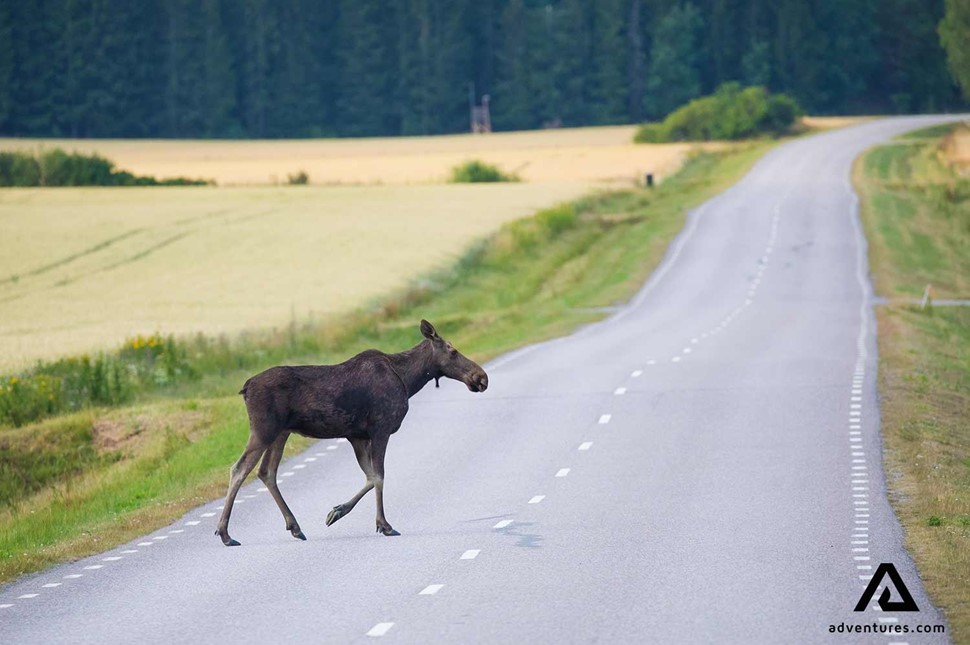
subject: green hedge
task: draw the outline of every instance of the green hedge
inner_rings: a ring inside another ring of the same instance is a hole
[[[729,140],[748,138],[762,134],[779,135],[791,129],[802,112],[796,101],[785,94],[770,94],[762,87],[754,86],[742,89],[739,83],[725,83],[714,94],[693,100],[670,114],[660,123],[641,124],[634,137],[634,141],[640,143],[657,143],[683,141]]]
[[[34,154],[18,151],[0,152],[0,187],[65,186],[144,186],[167,185],[205,185],[213,182],[199,179],[176,178],[160,180],[151,177],[134,175],[126,171],[115,170],[113,162],[98,155],[84,155],[77,153],[67,153],[59,148]]]

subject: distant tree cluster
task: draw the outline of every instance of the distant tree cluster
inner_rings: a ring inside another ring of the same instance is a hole
[[[435,134],[468,130],[468,90],[491,95],[492,123],[499,131],[551,125],[615,124],[661,118],[678,106],[732,80],[792,95],[809,113],[933,112],[961,106],[936,29],[944,14],[943,0],[360,0],[0,0],[0,134],[25,136],[120,137],[277,137]]]
[[[636,131],[634,141],[640,143],[649,142],[654,143],[684,141],[734,140],[763,135],[778,135],[789,131],[801,114],[801,109],[792,98],[784,94],[769,94],[763,87],[755,86],[743,88],[737,82],[729,82],[721,86],[714,94],[692,100],[670,113],[662,122],[642,124]]]
[[[18,151],[0,152],[0,187],[72,186],[166,186],[206,185],[214,182],[205,180],[180,177],[160,180],[150,176],[138,176],[126,171],[116,169],[113,162],[95,154],[68,153],[58,148],[36,153]]]

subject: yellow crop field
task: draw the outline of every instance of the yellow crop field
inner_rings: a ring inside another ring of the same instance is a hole
[[[0,150],[30,150],[58,148],[85,153],[98,153],[115,162],[118,167],[138,174],[165,177],[181,176],[213,179],[221,186],[285,183],[289,174],[306,171],[312,184],[329,185],[441,183],[454,165],[474,157],[518,174],[526,181],[632,182],[648,171],[663,177],[679,167],[690,150],[697,148],[698,144],[633,145],[634,125],[471,135],[351,139],[263,140],[252,141],[142,140],[114,140],[0,139]],[[723,144],[709,143],[704,148],[717,148]]]
[[[0,189],[0,374],[23,367],[32,361],[116,346],[125,338],[140,333],[228,333],[287,324],[293,315],[304,321],[311,315],[349,310],[457,258],[472,241],[488,234],[503,222],[527,216],[539,208],[576,196],[588,187],[576,183],[344,187],[151,188]]]

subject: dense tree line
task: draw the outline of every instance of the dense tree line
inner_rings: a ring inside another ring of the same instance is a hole
[[[941,0],[277,0],[0,0],[0,135],[103,137],[266,137],[445,133],[468,130],[468,90],[490,95],[495,129],[533,128],[552,123],[568,125],[624,123],[656,118],[730,80],[788,93],[813,114],[952,110],[961,105],[936,29],[945,11]]]

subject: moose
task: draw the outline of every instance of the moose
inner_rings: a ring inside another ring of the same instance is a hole
[[[488,376],[480,366],[460,353],[446,340],[440,337],[431,323],[421,319],[420,330],[425,340],[401,353],[389,354],[373,349],[367,350],[338,365],[280,366],[271,368],[248,379],[240,392],[244,398],[250,423],[249,440],[241,456],[230,470],[230,484],[216,533],[227,547],[240,545],[228,533],[229,518],[239,488],[261,457],[258,474],[283,514],[286,529],[297,539],[307,540],[277,486],[277,472],[288,436],[292,433],[319,439],[346,438],[353,447],[357,461],[366,478],[364,487],[348,501],[333,507],[326,519],[327,527],[352,511],[361,498],[374,488],[376,497],[376,530],[386,536],[400,535],[386,520],[383,504],[384,460],[389,437],[399,429],[409,409],[409,399],[434,378],[437,388],[440,377],[446,377],[463,382],[471,392],[484,392],[488,386]]]

